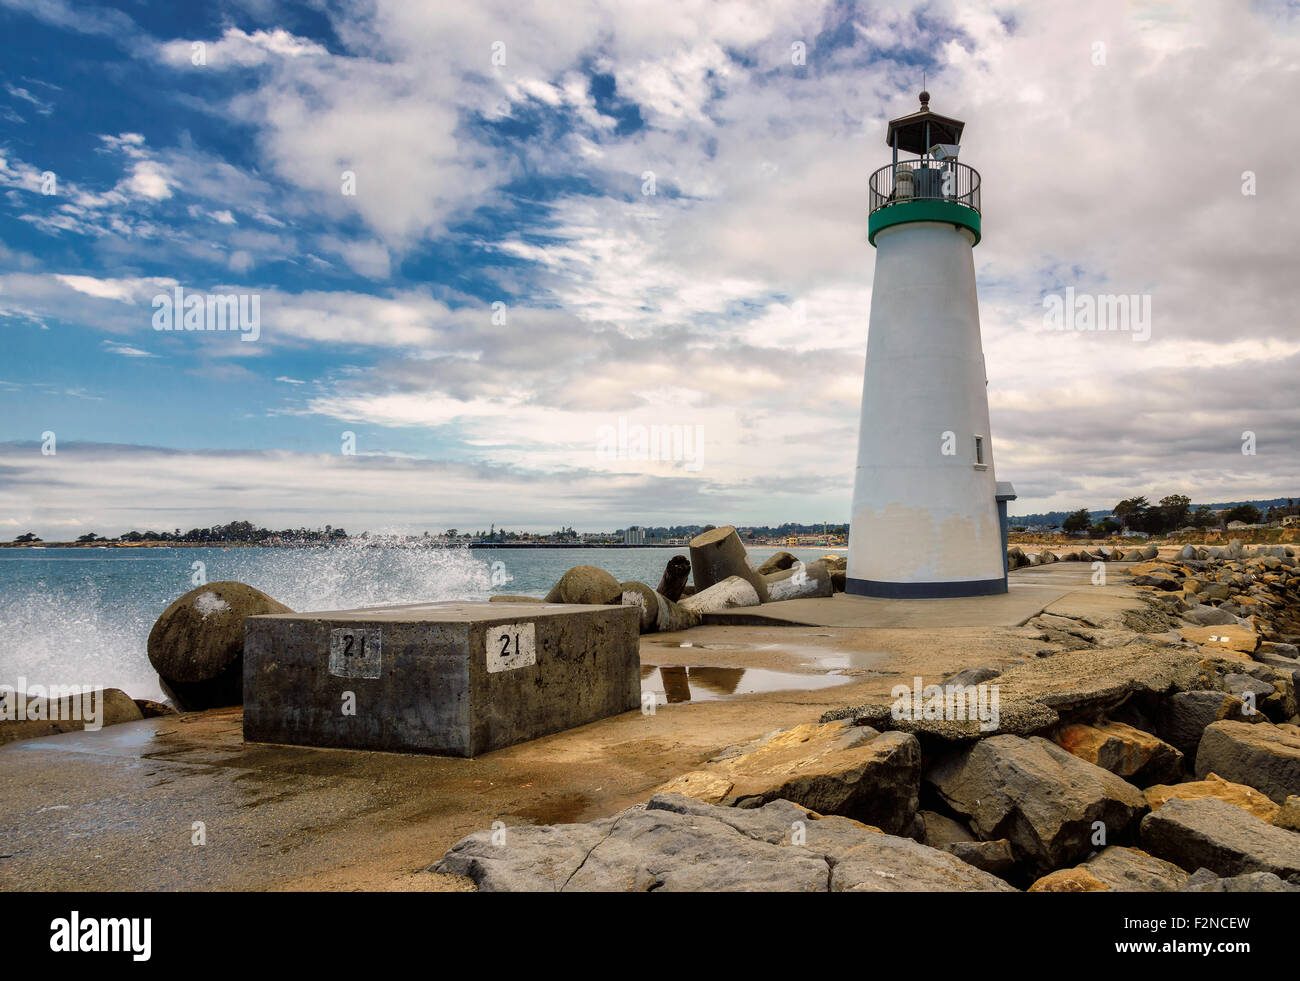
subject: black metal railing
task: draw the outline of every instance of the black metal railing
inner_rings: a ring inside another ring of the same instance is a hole
[[[980,209],[980,175],[974,168],[955,160],[917,159],[899,160],[897,165],[890,164],[880,168],[871,175],[869,183],[870,199],[869,213],[891,205],[908,201],[925,200],[947,201],[969,207],[978,213]]]

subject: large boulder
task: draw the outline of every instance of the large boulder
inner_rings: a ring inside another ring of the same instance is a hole
[[[807,724],[771,733],[758,740],[730,748],[709,763],[707,769],[681,776],[660,789],[664,793],[678,793],[725,805],[751,807],[783,798],[821,813],[850,817],[896,835],[908,832],[917,816],[921,761],[920,745],[914,736],[898,732],[883,733],[841,721],[824,724]]]
[[[1241,807],[1263,820],[1273,822],[1279,810],[1279,806],[1258,790],[1245,785],[1225,780],[1214,773],[1210,773],[1202,780],[1173,784],[1159,784],[1147,787],[1143,792],[1153,812],[1172,799],[1194,799],[1213,798]]]
[[[1177,780],[1181,776],[1183,755],[1179,750],[1155,736],[1120,722],[1099,721],[1090,725],[1074,724],[1062,727],[1054,734],[1053,741],[1074,755],[1142,786],[1153,783]]]
[[[1218,799],[1207,798],[1195,800],[1173,799],[1146,816],[1141,823],[1141,839],[1146,850],[1191,872],[1205,867],[1221,877],[1253,872],[1270,872],[1283,878],[1300,874],[1300,835],[1265,822],[1241,808]]]
[[[519,827],[479,832],[459,841],[429,870],[467,876],[483,891],[771,891],[794,892],[843,891],[903,892],[938,891],[1015,891],[1003,881],[937,850],[842,817],[825,816],[782,799],[751,810],[717,806],[677,795],[655,795],[648,803],[587,824]]]
[[[1189,878],[1188,873],[1173,863],[1155,857],[1139,849],[1121,846],[1108,846],[1079,866],[1050,873],[1030,886],[1029,892],[1071,892],[1094,891],[1137,892],[1174,892],[1183,890]]]
[[[729,578],[738,576],[749,582],[758,594],[760,602],[766,602],[768,597],[764,577],[749,565],[746,551],[734,527],[726,526],[704,532],[692,539],[689,548],[695,586],[702,591]]]
[[[620,583],[621,592],[620,601],[622,605],[630,605],[638,608],[639,618],[639,633],[644,634],[657,631],[659,616],[659,596],[647,584],[635,581]]]
[[[1291,728],[1262,722],[1253,725],[1239,722],[1222,721],[1213,723],[1205,731],[1196,755],[1196,774],[1199,779],[1212,772],[1228,780],[1247,784],[1262,792],[1276,803],[1282,804],[1289,795],[1300,794],[1300,735]]]
[[[1162,701],[1156,724],[1156,732],[1163,739],[1178,749],[1187,757],[1194,758],[1204,731],[1210,724],[1223,720],[1250,721],[1259,717],[1248,717],[1242,700],[1223,691],[1194,690],[1175,693]]]
[[[918,811],[921,830],[920,840],[926,845],[946,850],[946,846],[957,843],[975,841],[974,836],[966,825],[938,812],[926,810]]]
[[[1004,878],[1014,873],[1016,865],[1016,855],[1008,839],[999,839],[991,841],[952,842],[941,849],[966,863],[991,874]]]
[[[617,580],[605,570],[589,565],[579,565],[568,570],[548,593],[544,601],[554,604],[580,604],[595,605],[618,604],[623,590]]]
[[[1043,874],[1087,856],[1094,848],[1097,821],[1105,825],[1108,839],[1121,838],[1148,807],[1140,791],[1118,776],[1073,755],[1045,738],[999,735],[982,740],[937,762],[926,774],[924,779],[954,811],[969,817],[977,836],[984,839],[1008,838],[1020,857],[1031,869]]]
[[[140,706],[120,689],[110,688],[52,698],[8,689],[0,693],[0,744],[82,730],[108,726],[145,718]]]
[[[1201,626],[1231,625],[1236,623],[1236,618],[1226,611],[1206,604],[1196,604],[1182,614],[1183,618],[1194,624]]]
[[[1061,869],[1049,873],[1036,880],[1027,891],[1033,893],[1074,893],[1108,891],[1108,886],[1083,866],[1073,868]]]
[[[1292,884],[1269,872],[1256,872],[1220,878],[1208,869],[1201,869],[1190,877],[1184,891],[1189,892],[1231,893],[1241,892],[1255,894],[1262,893],[1300,893],[1300,884]]]
[[[1300,795],[1288,797],[1269,822],[1275,826],[1300,833]]]
[[[195,588],[174,601],[157,620],[148,636],[147,651],[151,664],[158,673],[164,690],[180,709],[190,711],[242,703],[243,649],[245,620],[250,616],[294,612],[261,591],[241,582],[219,581]]]

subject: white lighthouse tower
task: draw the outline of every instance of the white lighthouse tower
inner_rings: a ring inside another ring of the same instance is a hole
[[[972,249],[981,239],[979,172],[957,159],[964,122],[931,112],[928,92],[921,91],[919,111],[888,122],[887,137],[894,161],[871,175],[868,240],[877,249],[850,531],[846,592],[859,595],[908,598],[972,596],[1006,592],[1006,502],[1015,496],[1009,484],[998,485],[995,476]]]

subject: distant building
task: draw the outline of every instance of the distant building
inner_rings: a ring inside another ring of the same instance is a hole
[[[624,530],[624,545],[641,545],[645,544],[646,539],[644,527],[632,526]]]
[[[1281,518],[1281,525],[1284,527],[1295,527],[1300,526],[1300,515],[1287,515]]]

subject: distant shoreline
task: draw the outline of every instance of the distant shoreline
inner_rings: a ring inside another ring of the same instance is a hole
[[[217,542],[143,542],[139,543],[105,542],[82,543],[78,542],[50,542],[28,543],[0,542],[0,549],[146,549],[169,548],[268,548],[335,547],[339,542]],[[467,548],[472,550],[485,549],[688,549],[688,543],[673,544],[655,543],[632,544],[618,543],[554,543],[516,542],[424,543],[417,539],[396,544],[441,550]],[[834,543],[791,545],[784,543],[771,543],[745,542],[747,547],[762,548],[811,548],[844,549],[847,545]],[[372,547],[391,547],[394,543],[376,539],[349,539],[347,544],[360,544]]]

